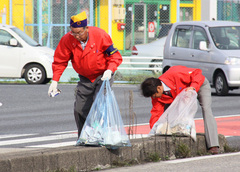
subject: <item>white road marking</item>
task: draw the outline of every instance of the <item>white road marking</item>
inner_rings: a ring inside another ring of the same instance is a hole
[[[38,135],[36,134],[17,134],[13,135],[15,134],[12,134],[8,135],[0,135],[0,139],[13,138],[18,137],[22,137],[29,136]]]
[[[64,134],[73,133],[77,133],[79,131],[75,130],[71,130],[73,131],[69,131],[55,132],[49,134]]]
[[[59,143],[45,144],[37,145],[29,146],[25,146],[28,148],[54,148],[68,146],[75,146],[76,145],[76,141],[71,141],[69,142],[63,142]]]
[[[129,135],[127,136],[131,139],[144,138],[149,137],[149,135],[147,134],[132,134],[134,135]]]
[[[228,153],[224,154],[212,155],[203,156],[190,158],[180,159],[168,161],[163,162],[165,163],[174,164],[180,163],[193,161],[205,159],[208,159],[220,157],[224,157],[236,155],[240,155],[240,152],[235,152],[237,153]]]
[[[32,148],[54,148],[68,146],[75,146],[76,142],[77,141],[71,141],[69,142],[63,142],[57,143],[45,144],[37,145],[27,146],[25,147]],[[148,137],[148,134],[135,134],[133,135],[129,135],[129,138],[132,139],[143,138]]]
[[[61,135],[48,136],[38,137],[31,138],[21,139],[12,140],[2,141],[0,142],[0,146],[12,145],[17,144],[29,143],[36,142],[46,141],[57,140],[72,138],[77,137],[77,135],[75,134],[63,134]]]
[[[232,115],[222,116],[214,116],[214,118],[222,118],[235,117],[240,116],[240,114],[234,114],[236,115]],[[194,120],[200,120],[204,118],[202,118],[194,118]]]
[[[124,125],[124,127],[133,127],[138,126],[149,125],[149,123],[142,123],[140,124],[136,124],[128,125]]]
[[[21,139],[16,139],[0,141],[0,146],[14,145],[19,144],[29,143],[38,142],[37,145],[27,146],[25,147],[32,148],[53,148],[66,146],[70,146],[75,145],[76,141],[69,141],[63,142],[65,141],[61,139],[76,138],[77,141],[77,130],[72,130],[74,131],[66,131],[49,133],[53,135],[47,136],[37,137]],[[36,133],[34,134],[26,134],[0,135],[0,139],[4,139],[22,137],[29,136],[33,136],[37,135]],[[129,135],[129,138],[132,139],[149,137],[149,135],[147,134],[135,134],[133,135]],[[141,123],[143,124],[125,125],[124,127],[136,126],[149,125],[149,123]],[[54,140],[58,143],[43,144],[39,144],[39,142],[48,141],[52,141]],[[220,116],[214,118],[224,118],[231,117],[240,116],[240,114],[236,114],[238,115]],[[178,163],[177,159],[175,162],[171,162],[174,163]],[[224,136],[227,137],[234,137],[232,136]],[[185,160],[189,161],[192,159],[190,158],[191,159]],[[193,158],[192,158],[193,160],[195,159]],[[203,118],[198,118],[201,119]],[[221,155],[216,155],[219,156]],[[202,157],[197,157],[200,158]]]

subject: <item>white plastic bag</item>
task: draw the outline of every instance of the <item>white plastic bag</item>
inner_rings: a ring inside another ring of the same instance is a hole
[[[150,135],[156,134],[157,135],[170,135],[174,134],[178,135],[191,136],[195,142],[196,140],[196,134],[194,118],[198,108],[197,101],[197,95],[196,91],[190,90],[188,91],[187,92],[185,88],[175,99],[172,103],[167,109],[160,117],[156,123],[154,125],[149,134]]]
[[[76,142],[82,145],[86,145],[105,146],[108,148],[115,148],[123,146],[131,146],[130,142],[125,130],[120,112],[114,93],[110,86],[109,80],[104,80],[95,100],[92,106],[85,122],[81,133],[78,141]]]

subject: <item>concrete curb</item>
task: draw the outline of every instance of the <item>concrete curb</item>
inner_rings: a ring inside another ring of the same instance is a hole
[[[77,147],[73,146],[51,149],[28,151],[3,154],[0,154],[0,172],[43,172],[59,170],[69,170],[73,169],[77,171],[89,171],[103,168],[110,167],[117,163],[124,163],[129,162],[133,160],[138,163],[145,162],[149,159],[151,155],[158,155],[162,160],[171,159],[175,159],[176,157],[187,156],[181,154],[180,146],[182,145],[185,149],[185,153],[188,152],[188,156],[197,156],[207,154],[207,151],[205,142],[205,138],[203,134],[197,134],[197,141],[195,142],[189,137],[158,136],[139,139],[132,139],[131,141],[132,147],[124,147],[114,150],[109,150],[104,147],[89,147],[81,146]],[[220,148],[220,152],[224,154],[224,146],[228,144],[226,139],[223,135],[219,135]]]

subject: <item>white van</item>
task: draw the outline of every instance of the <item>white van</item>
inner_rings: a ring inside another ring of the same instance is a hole
[[[170,31],[166,40],[164,48],[163,65],[163,74],[169,67],[177,65],[181,65],[194,68],[199,68],[202,70],[203,74],[209,81],[213,87],[215,87],[217,95],[227,95],[230,90],[236,89],[240,87],[240,23],[236,22],[222,21],[192,21],[188,22],[178,22],[173,25]]]
[[[0,24],[0,78],[25,78],[26,82],[30,84],[43,84],[48,83],[51,79],[53,75],[52,70],[52,66],[54,51],[53,49],[46,47],[40,45],[19,29],[13,26],[5,25]]]

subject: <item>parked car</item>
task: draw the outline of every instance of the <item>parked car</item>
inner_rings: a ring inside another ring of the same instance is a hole
[[[224,21],[192,21],[190,22],[179,22],[174,24],[171,29],[167,37],[164,49],[163,68],[163,73],[172,66],[179,65],[196,68],[200,68],[202,70],[203,74],[210,82],[213,87],[215,87],[217,95],[227,95],[230,90],[236,89],[240,87],[240,23],[236,22]]]
[[[145,67],[156,68],[153,70],[153,73],[157,73],[162,72],[162,63],[163,51],[166,38],[167,35],[172,25],[173,24],[162,24],[157,38],[155,41],[145,44],[137,44],[132,47],[132,55],[130,61],[136,63],[136,64],[132,64],[133,67]],[[151,57],[158,57],[157,59],[155,58],[148,58]],[[148,64],[150,63],[156,63],[154,64]],[[142,64],[137,64],[138,63],[144,63]]]
[[[35,41],[22,31],[16,27],[8,25],[4,25],[0,24],[0,78],[24,78],[28,84],[43,84],[48,83],[51,79],[53,75],[51,66],[53,61],[54,50],[50,48],[41,46],[40,44]]]

